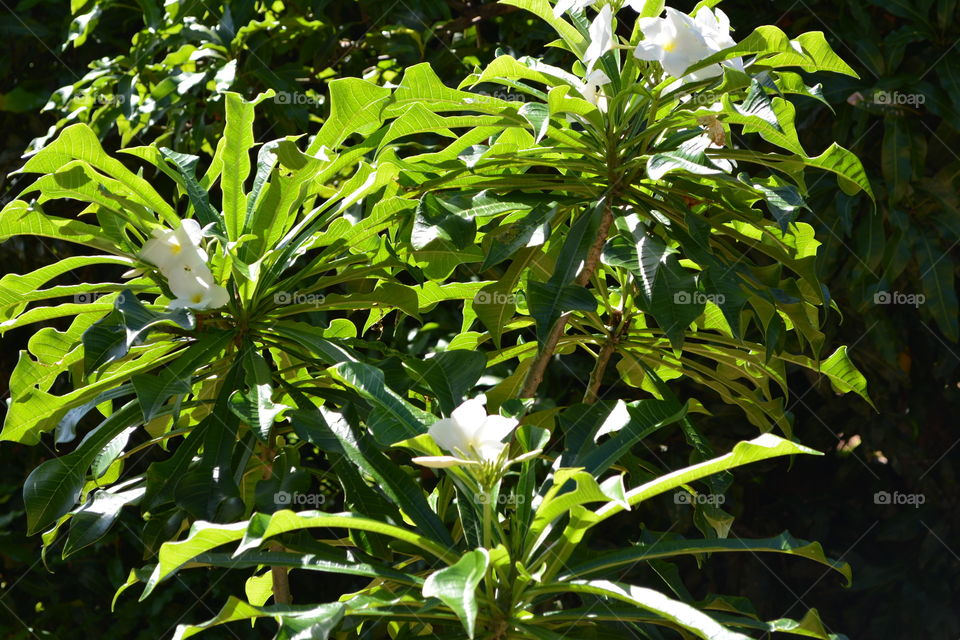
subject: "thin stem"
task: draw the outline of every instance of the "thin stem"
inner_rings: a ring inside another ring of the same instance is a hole
[[[492,488],[488,486],[482,486],[483,506],[483,547],[489,551],[493,546],[492,524],[494,512],[494,506],[493,502],[494,498]],[[494,568],[488,564],[484,580],[488,599],[493,607],[496,607],[496,602],[494,586]]]
[[[542,382],[545,371],[570,318],[570,312],[561,315],[552,328],[542,349],[535,358],[528,373],[523,390],[520,395],[521,398],[533,398]],[[589,250],[583,267],[575,282],[579,286],[585,286],[591,279],[599,264],[603,247],[607,239],[614,217],[612,207],[608,201],[603,211],[603,215],[594,241]]]
[[[616,349],[617,341],[616,336],[613,336],[605,342],[600,351],[594,368],[591,373],[587,388],[583,399],[583,403],[590,404],[597,402],[599,388],[610,359]]]
[[[280,605],[290,605],[293,601],[289,581],[288,569],[284,567],[273,566],[271,570],[274,603]],[[272,551],[282,551],[283,547],[278,543],[273,543],[270,547]]]

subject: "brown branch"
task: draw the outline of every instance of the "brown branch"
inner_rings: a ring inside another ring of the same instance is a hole
[[[615,352],[618,340],[617,336],[613,334],[604,344],[599,352],[597,362],[591,374],[587,389],[583,398],[583,402],[590,405],[598,400],[598,392],[607,366],[613,353]]]
[[[275,604],[287,605],[292,604],[292,595],[289,582],[288,569],[283,567],[271,567],[272,589]],[[273,443],[273,430],[271,429],[267,444],[259,455],[264,467],[262,477],[265,481],[273,476],[273,460],[276,453]],[[283,545],[273,541],[269,546],[271,551],[283,551]]]
[[[564,332],[571,314],[568,312],[561,315],[555,323],[546,340],[542,349],[535,358],[528,373],[523,389],[520,398],[533,398],[542,382],[546,368],[555,351],[560,339]],[[588,251],[587,257],[575,283],[580,286],[585,286],[593,276],[599,264],[603,247],[607,239],[614,218],[612,207],[608,204],[603,211],[603,216],[600,223],[593,243]]]
[[[292,604],[292,594],[290,589],[288,569],[284,567],[279,567],[273,566],[271,570],[274,603],[281,605],[288,605]],[[273,543],[270,547],[272,551],[282,551],[283,547],[278,543]]]

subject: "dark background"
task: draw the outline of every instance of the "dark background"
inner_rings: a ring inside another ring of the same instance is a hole
[[[960,238],[960,204],[955,181],[960,168],[960,33],[956,0],[724,2],[739,40],[760,24],[774,24],[793,36],[812,30],[824,31],[833,48],[860,74],[860,80],[837,76],[818,78],[835,113],[812,101],[798,101],[798,130],[808,151],[819,152],[835,140],[861,156],[877,195],[876,211],[865,198],[845,197],[830,181],[810,177],[810,210],[803,218],[818,228],[822,276],[839,308],[826,318],[829,350],[844,343],[868,380],[877,411],[853,396],[836,396],[821,380],[796,372],[790,406],[799,440],[827,455],[754,466],[739,473],[725,508],[737,516],[731,535],[764,538],[788,528],[796,537],[821,541],[828,554],[854,565],[853,587],[819,565],[790,557],[713,556],[699,572],[693,560],[681,566],[689,588],[699,598],[710,592],[750,597],[763,618],[796,617],[816,607],[831,631],[862,640],[897,638],[956,639],[960,633],[960,536],[958,514],[958,317],[955,279]],[[222,103],[212,97],[214,64],[204,82],[166,96],[160,89],[169,70],[160,63],[184,44],[215,47],[237,67],[228,87],[250,97],[267,88],[313,96],[314,104],[267,104],[258,120],[259,140],[315,131],[322,120],[324,83],[331,77],[357,75],[388,82],[407,66],[428,60],[449,83],[494,57],[497,47],[521,54],[557,56],[543,47],[553,34],[521,12],[490,3],[446,1],[287,2],[274,23],[263,20],[263,6],[252,2],[182,2],[182,13],[210,28],[189,30],[160,21],[159,1],[84,3],[77,14],[103,9],[82,46],[62,46],[78,33],[66,2],[0,0],[0,204],[19,191],[15,170],[27,145],[55,125],[86,120],[100,133],[107,150],[162,139],[181,152],[204,152],[220,135]],[[26,538],[20,491],[23,478],[51,451],[3,442],[0,453],[0,638],[168,637],[179,617],[193,622],[210,617],[230,593],[243,594],[243,576],[190,572],[140,605],[132,592],[124,595],[111,615],[110,600],[131,567],[142,565],[142,546],[123,523],[95,547],[63,563],[56,547],[47,555],[52,574],[40,562],[40,540]],[[0,271],[24,273],[72,252],[71,246],[16,239],[0,244]],[[700,423],[719,449],[756,433],[735,410],[721,408]],[[696,536],[688,510],[664,500],[643,523]],[[0,395],[7,397],[5,385],[31,330],[5,334],[0,351]],[[113,101],[77,112],[68,101],[41,112],[53,92],[69,85],[76,95],[111,95]],[[130,82],[146,83],[160,97],[149,107],[131,106]],[[884,293],[924,297],[923,305],[879,304]],[[922,505],[877,503],[877,491],[910,496]],[[123,121],[146,123],[132,135]],[[96,60],[98,76],[87,76]]]

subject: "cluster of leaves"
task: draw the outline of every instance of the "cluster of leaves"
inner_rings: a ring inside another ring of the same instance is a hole
[[[322,121],[325,110],[323,86],[331,78],[355,75],[383,83],[396,79],[404,68],[428,59],[445,72],[460,72],[490,55],[474,18],[498,14],[487,3],[454,18],[445,2],[417,3],[416,9],[393,10],[387,3],[228,2],[143,2],[133,7],[114,0],[78,0],[71,3],[72,19],[61,47],[65,50],[89,47],[104,36],[112,41],[111,54],[91,60],[87,73],[75,76],[45,99],[46,86],[31,91],[18,85],[9,95],[21,107],[38,107],[37,100],[44,100],[43,111],[57,115],[56,124],[30,144],[33,151],[43,146],[65,127],[78,122],[88,123],[101,139],[116,133],[122,146],[137,140],[153,140],[187,152],[212,151],[223,130],[221,95],[229,89],[249,96],[272,87],[277,95],[262,109],[273,135],[295,135]],[[35,78],[26,78],[23,85],[37,84]]]
[[[727,470],[758,460],[813,451],[768,433],[718,456],[689,416],[707,410],[703,401],[678,399],[674,379],[734,406],[759,430],[792,434],[786,407],[788,365],[825,375],[837,391],[866,394],[865,381],[841,348],[824,358],[822,324],[833,302],[816,273],[817,242],[810,226],[796,219],[806,196],[805,167],[832,172],[845,193],[871,189],[858,160],[838,145],[810,156],[798,140],[792,95],[822,98],[795,70],[851,73],[816,31],[791,39],[775,27],[764,27],[700,65],[750,55],[749,73],[726,67],[722,78],[680,85],[615,49],[599,62],[610,80],[604,108],[586,98],[580,77],[536,59],[502,55],[452,89],[427,64],[409,67],[393,88],[350,77],[329,82],[330,116],[304,149],[286,137],[255,146],[254,109],[275,95],[271,90],[251,101],[225,93],[225,131],[206,163],[158,144],[123,149],[124,158],[162,174],[175,185],[172,200],[102,148],[96,131],[83,122],[66,127],[21,169],[40,176],[0,213],[0,239],[28,234],[75,243],[97,251],[3,279],[0,332],[53,320],[63,325],[37,330],[13,373],[2,439],[37,445],[47,432],[72,450],[35,468],[23,491],[30,528],[50,544],[64,531],[67,557],[103,537],[127,504],[140,506],[141,535],[152,564],[132,572],[125,588],[146,581],[146,594],[185,565],[253,569],[245,602],[233,599],[208,624],[180,627],[178,638],[240,618],[276,617],[282,637],[352,633],[454,634],[554,638],[577,627],[579,636],[612,637],[621,624],[653,638],[658,625],[707,638],[744,638],[732,628],[831,638],[813,612],[800,620],[764,621],[729,599],[694,601],[668,563],[660,575],[677,600],[649,588],[612,581],[622,566],[714,551],[772,551],[809,557],[847,574],[815,545],[788,536],[750,542],[725,538],[733,518],[715,506],[697,502],[696,519],[705,539],[685,540],[645,529],[641,544],[617,539],[618,550],[599,556],[587,546],[592,528],[656,495],[704,480],[717,496],[731,483]],[[490,409],[523,419],[513,450],[519,455],[547,448],[502,485],[475,487],[454,471],[435,479],[414,474],[406,453],[437,454],[426,428],[480,390]],[[212,272],[232,293],[227,308],[199,313],[164,311],[171,294],[155,269],[137,256],[150,232],[192,216],[206,227]],[[337,603],[292,606],[284,585],[288,568],[373,578]],[[555,354],[581,350],[596,361],[585,395],[555,392],[533,402]],[[666,426],[683,430],[698,464],[673,472],[635,453],[636,446]],[[581,59],[588,45],[584,17],[557,18],[544,0],[513,0],[557,30],[562,47]],[[308,491],[315,477],[345,513],[277,511],[276,495]],[[95,264],[115,270],[109,282],[52,284],[67,273]],[[780,149],[774,153],[727,146],[733,127]],[[82,203],[68,216],[49,213],[64,200]],[[506,87],[515,100],[467,87]],[[53,384],[63,376],[73,384],[61,394]],[[165,459],[138,466],[143,452]],[[49,304],[74,295],[92,300]]]
[[[814,226],[823,244],[819,272],[846,313],[843,323],[829,330],[830,338],[849,345],[856,360],[870,371],[871,393],[881,413],[874,415],[811,389],[811,396],[794,408],[822,439],[804,441],[824,447],[855,437],[861,444],[827,472],[824,486],[846,488],[831,494],[835,507],[828,510],[794,508],[796,495],[785,497],[770,513],[793,511],[812,528],[839,533],[851,545],[869,529],[870,533],[849,557],[870,589],[838,599],[836,619],[869,620],[863,635],[882,635],[892,628],[921,629],[923,634],[951,636],[960,633],[960,621],[948,595],[960,587],[960,562],[943,546],[958,532],[955,435],[948,417],[957,410],[957,265],[957,138],[956,51],[951,47],[959,38],[956,1],[861,0],[839,4],[821,3],[792,7],[790,2],[758,3],[730,8],[735,19],[779,20],[793,29],[830,27],[832,40],[861,78],[837,78],[824,85],[824,94],[832,109],[810,103],[797,115],[813,148],[823,148],[835,140],[855,150],[877,195],[877,215],[865,198],[840,195],[825,182],[810,187],[809,208],[800,217]],[[918,509],[884,509],[873,506],[863,488],[926,495],[927,503]],[[893,599],[912,603],[907,607],[885,607]]]

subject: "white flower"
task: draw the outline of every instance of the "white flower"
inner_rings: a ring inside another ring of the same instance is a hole
[[[606,99],[600,91],[600,87],[610,83],[610,80],[602,70],[597,69],[589,73],[584,79],[578,90],[585,100],[597,106],[602,111],[606,111]]]
[[[175,297],[169,304],[170,309],[186,308],[197,309],[210,309],[222,307],[229,301],[229,295],[226,289],[216,284],[208,267],[204,263],[198,266],[185,264],[174,268],[166,273],[168,284]]]
[[[453,456],[434,456],[413,458],[414,462],[428,467],[441,468],[465,464],[494,463],[500,459],[507,445],[501,441],[511,434],[518,424],[517,420],[497,415],[488,415],[482,401],[475,398],[464,402],[451,413],[451,417],[439,420],[430,427],[429,434],[441,448],[453,454]]]
[[[708,44],[715,53],[737,45],[730,34],[730,22],[728,16],[719,8],[702,7],[696,14],[695,21]],[[738,57],[724,62],[724,64],[742,71],[744,69],[742,59]]]
[[[589,27],[589,35],[590,43],[584,55],[584,62],[589,72],[602,55],[613,48],[614,44],[613,23],[613,14],[610,6],[605,4]]]
[[[558,1],[553,10],[555,17],[560,17],[562,14],[571,10],[581,10],[596,3],[599,0],[558,0]]]
[[[168,270],[182,264],[189,264],[194,265],[205,264],[207,260],[207,253],[201,248],[202,232],[199,224],[194,219],[185,219],[177,230],[168,230],[156,229],[153,233],[154,237],[145,244],[140,254],[143,259],[155,265],[162,271]]]
[[[638,59],[656,61],[660,62],[665,72],[675,78],[682,78],[686,69],[712,54],[713,50],[701,32],[699,26],[691,17],[668,6],[665,18],[640,18],[639,26],[645,38],[637,44],[634,54]],[[718,74],[719,66],[715,69],[709,68],[698,71],[690,77],[691,80],[708,78]]]
[[[642,18],[638,23],[645,37],[637,46],[634,55],[640,60],[654,60],[660,62],[665,72],[675,78],[691,81],[708,79],[722,74],[722,66],[718,64],[710,65],[684,77],[686,69],[714,54],[737,44],[730,35],[730,21],[722,10],[703,7],[697,13],[695,18],[668,7],[665,18]],[[724,62],[722,65],[743,70],[742,58],[735,58]]]

